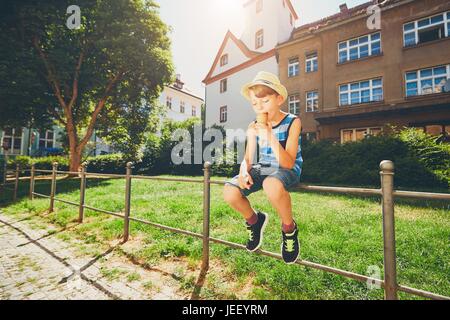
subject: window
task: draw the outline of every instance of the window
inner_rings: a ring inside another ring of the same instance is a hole
[[[299,60],[296,56],[296,58],[289,59],[288,70],[288,77],[293,77],[298,75],[299,73]]]
[[[317,135],[316,132],[306,132],[308,133],[303,133],[301,134],[302,138],[302,140],[311,141],[315,141],[317,139]]]
[[[264,45],[264,34],[262,29],[256,33],[255,40],[255,44],[256,50]]]
[[[194,106],[192,106],[192,116],[196,116],[196,107]]]
[[[317,91],[313,91],[311,92],[307,92],[306,95],[306,112],[314,112],[318,111],[318,93]]]
[[[220,93],[223,93],[227,91],[227,79],[224,79],[220,81]]]
[[[220,59],[220,66],[224,66],[224,65],[228,64],[228,54],[224,54]]]
[[[373,102],[379,101],[383,101],[383,95],[382,78],[374,79],[347,84],[339,85],[339,96],[340,106]]]
[[[409,47],[414,46],[418,44],[441,39],[450,36],[450,12],[449,12],[436,15],[419,20],[409,22],[403,25],[404,47]]]
[[[352,142],[361,140],[370,135],[374,136],[378,135],[382,132],[382,128],[380,127],[370,127],[368,128],[364,128],[342,129],[341,132],[341,143]]]
[[[22,138],[22,129],[20,128],[15,129],[11,128],[6,128],[3,133],[2,146],[7,147],[8,151],[7,149],[8,154],[21,154]]]
[[[42,147],[43,149],[48,148],[53,148],[54,146],[54,132],[50,130],[45,130],[47,131],[40,131],[39,136],[39,146],[40,150]]]
[[[405,76],[406,90],[406,97],[430,94],[435,93],[439,93],[443,92],[443,88],[446,82],[450,77],[450,65],[445,65],[443,66],[433,67],[431,68],[407,72]]]
[[[263,0],[258,0],[256,3],[256,13],[258,13],[262,11],[263,9]]]
[[[180,113],[185,113],[185,103],[184,101],[180,101]]]
[[[306,56],[306,72],[308,73],[310,72],[314,72],[318,70],[318,60],[317,53],[314,53]]]
[[[289,113],[296,114],[294,115],[299,115],[300,111],[300,101],[299,96],[300,95],[297,94],[289,96],[288,102],[289,106]]]
[[[171,109],[172,107],[172,97],[168,96],[166,98],[166,106]]]
[[[220,108],[220,122],[222,123],[227,121],[227,106],[224,106]]]
[[[339,63],[342,63],[363,58],[370,56],[381,54],[381,34],[382,33],[378,32],[373,34],[367,35],[354,39],[339,43],[338,46]]]

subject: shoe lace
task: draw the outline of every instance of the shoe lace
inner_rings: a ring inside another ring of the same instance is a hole
[[[251,229],[247,229],[248,237],[249,237],[249,241],[253,241],[253,230]]]
[[[293,252],[294,250],[294,240],[292,239],[286,239],[285,242],[285,247],[287,252]]]

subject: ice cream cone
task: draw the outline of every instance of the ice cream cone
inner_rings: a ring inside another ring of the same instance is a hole
[[[256,117],[257,123],[262,124],[267,124],[268,122],[268,113],[258,113]]]

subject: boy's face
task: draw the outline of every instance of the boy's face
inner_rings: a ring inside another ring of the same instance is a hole
[[[280,110],[279,109],[283,102],[283,97],[280,95],[267,95],[264,97],[260,98],[259,99],[251,89],[249,93],[251,99],[251,103],[254,111],[256,113],[269,113],[269,115],[273,115]]]

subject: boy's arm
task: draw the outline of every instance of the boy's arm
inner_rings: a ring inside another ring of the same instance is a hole
[[[289,130],[289,134],[288,139],[286,143],[286,150],[284,149],[274,135],[271,135],[270,139],[270,143],[273,151],[279,163],[282,168],[292,169],[294,167],[297,154],[299,136],[301,132],[301,121],[298,117],[294,119],[292,124]]]
[[[253,163],[254,157],[255,154],[257,141],[256,140],[256,132],[254,128],[254,124],[253,122],[249,124],[247,131],[247,144],[246,148],[244,161],[246,161],[247,170],[248,172]]]

